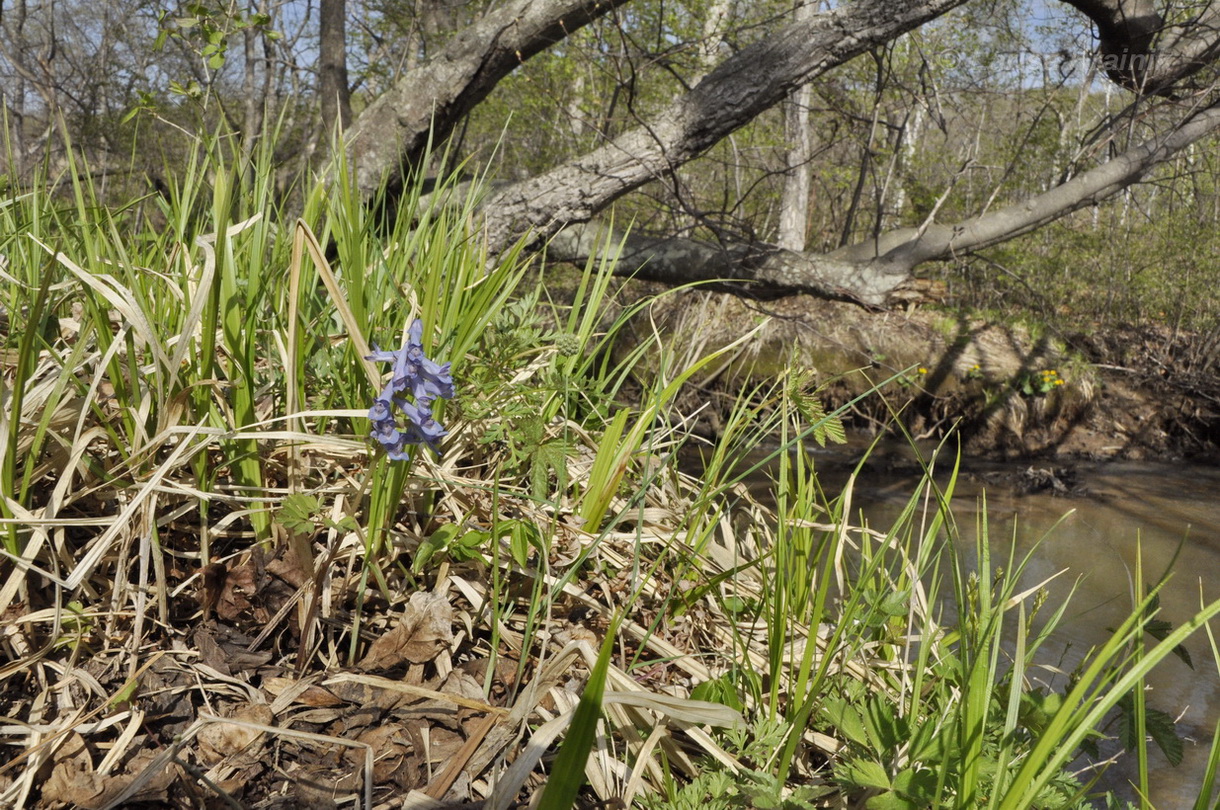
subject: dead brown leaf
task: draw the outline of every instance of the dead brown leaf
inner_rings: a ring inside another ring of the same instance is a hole
[[[439,691],[450,694],[459,696],[471,701],[476,701],[481,703],[485,701],[482,685],[466,672],[460,669],[455,669],[446,677],[441,685]]]
[[[109,806],[111,801],[127,790],[128,786],[158,757],[158,753],[147,748],[136,753],[126,764],[124,773],[113,776],[106,781],[103,793],[95,799],[95,804],[89,808]],[[172,764],[167,767],[161,768],[142,784],[136,792],[125,801],[129,804],[144,803],[160,804],[164,806],[169,804],[169,789],[182,774],[182,770],[178,764]]]
[[[270,560],[266,566],[267,572],[281,579],[295,588],[299,588],[307,582],[312,580],[312,570],[297,562],[296,554],[290,549],[286,553],[284,558]]]
[[[200,601],[205,620],[213,610],[218,618],[228,621],[234,621],[245,612],[253,607],[251,599],[256,590],[257,572],[251,564],[240,565],[230,569],[223,563],[216,562],[209,565],[201,570],[202,583],[200,593]]]
[[[209,624],[197,626],[192,637],[201,655],[200,661],[212,668],[226,675],[256,669],[268,663],[272,657],[271,651],[256,651],[252,652],[247,649],[253,639],[235,628],[224,625]]]
[[[426,592],[417,592],[411,596],[403,616],[398,625],[374,641],[360,665],[365,671],[388,670],[406,663],[421,664],[432,660],[451,645],[454,637],[452,632],[453,610],[445,595]]]
[[[42,786],[42,804],[54,806],[59,803],[72,807],[92,807],[103,790],[103,779],[95,772],[91,756],[81,735],[71,732],[55,753],[54,762],[50,776]]]
[[[374,783],[379,785],[391,781],[402,786],[402,778],[413,748],[402,726],[394,723],[387,723],[366,730],[357,737],[358,741],[369,745],[374,754],[374,767],[373,771]],[[365,751],[357,749],[348,749],[345,756],[353,766],[359,766],[363,761]]]
[[[428,731],[429,743],[427,751],[431,771],[443,770],[445,764],[461,750],[465,742],[464,736],[441,726],[434,726]]]
[[[212,563],[200,570],[201,582],[199,598],[201,604],[202,616],[204,620],[208,619],[220,600],[227,574],[227,567],[222,563]]]
[[[264,732],[260,730],[232,723],[216,722],[204,726],[199,732],[197,738],[200,745],[200,753],[205,762],[214,764],[230,756],[247,751]],[[232,713],[231,719],[269,726],[274,718],[269,705],[245,704]]]
[[[291,779],[291,787],[295,800],[294,807],[320,810],[337,806],[335,799],[347,793],[355,793],[361,789],[363,776],[360,770],[348,768],[339,771],[324,767],[302,765],[298,763],[288,769]]]
[[[264,680],[264,687],[269,693],[278,697],[285,692],[291,690],[297,692],[292,702],[317,708],[324,708],[342,705],[344,701],[328,689],[314,684],[310,684],[302,688],[297,680],[291,678],[277,677],[269,677]]]
[[[92,810],[106,806],[115,798],[122,794],[157,756],[156,752],[146,749],[139,751],[127,761],[123,772],[107,775],[97,773],[94,768],[91,755],[83,738],[79,734],[71,733],[57,752],[51,774],[42,787],[40,807],[55,807],[62,806]],[[181,774],[181,770],[176,764],[158,771],[144,782],[135,794],[128,798],[130,802],[167,802],[168,789]]]

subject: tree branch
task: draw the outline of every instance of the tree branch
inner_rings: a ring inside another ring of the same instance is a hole
[[[1050,190],[999,210],[950,225],[933,225],[925,229],[901,229],[834,252],[830,257],[847,262],[882,262],[894,273],[908,272],[923,262],[942,259],[995,245],[1036,229],[1079,209],[1096,204],[1141,180],[1156,167],[1184,148],[1220,130],[1220,100],[1190,114],[1177,126]]]
[[[874,306],[884,305],[889,295],[907,281],[915,267],[927,261],[947,259],[998,244],[1034,230],[1082,208],[1098,203],[1139,181],[1179,151],[1220,130],[1220,101],[1196,111],[1167,133],[1143,143],[1053,189],[991,213],[953,224],[902,229],[823,255],[791,252],[770,246],[736,246],[724,248],[695,240],[611,235],[604,225],[573,225],[560,230],[547,247],[549,257],[577,261],[622,244],[618,257],[621,273],[673,284],[704,280],[728,280],[744,283],[737,288],[752,294],[802,292]]]
[[[417,166],[431,138],[435,143],[448,135],[464,115],[485,99],[500,81],[524,61],[629,0],[510,0],[488,11],[481,19],[457,34],[437,55],[421,67],[410,71],[358,115],[345,142],[346,158],[359,193],[368,200],[387,178],[391,191],[401,187],[403,169]]]
[[[796,88],[863,53],[964,4],[965,0],[863,0],[841,5],[806,22],[791,24],[726,60],[651,122],[621,135],[603,147],[545,173],[516,184],[494,196],[486,207],[489,251],[499,254],[527,232],[546,239],[572,222],[583,222],[622,195],[676,169],[787,97]]]
[[[562,229],[546,244],[547,259],[582,263],[591,257],[614,257],[614,274],[675,285],[704,281],[714,281],[717,288],[755,297],[770,298],[793,293],[806,293],[833,300],[845,300],[869,306],[882,306],[892,290],[909,278],[906,273],[890,274],[882,263],[852,263],[821,255],[801,253],[763,244],[721,246],[699,240],[673,237],[653,237],[616,231],[603,223],[574,223]]]
[[[1112,81],[1132,91],[1169,95],[1175,86],[1213,62],[1220,48],[1220,9],[1210,2],[1190,21],[1170,26],[1157,10],[1155,0],[1060,0],[1087,15],[1098,28],[1100,64]]]
[[[652,121],[546,173],[493,191],[481,207],[489,253],[497,256],[525,235],[537,247],[547,243],[549,257],[578,261],[618,244],[604,225],[584,224],[623,194],[666,175],[790,95],[791,91],[875,46],[885,43],[963,4],[965,0],[859,0],[787,26],[725,61]],[[632,235],[621,242],[620,272],[672,283],[726,279],[757,294],[763,286],[774,292],[800,291],[879,306],[923,262],[951,257],[1006,241],[1110,196],[1135,183],[1181,149],[1220,129],[1220,102],[1188,114],[1178,126],[1040,195],[956,224],[899,230],[825,255],[802,254],[763,245],[725,247],[687,239],[661,239]],[[445,51],[361,115],[348,151],[357,163],[360,189],[367,195],[375,189],[381,173],[401,157],[417,158],[427,140],[427,123],[434,109],[441,133],[521,60],[624,0],[588,5],[570,0],[514,1],[519,16],[507,21],[505,7],[465,30]],[[1104,23],[1107,42],[1148,49],[1162,23],[1151,17],[1147,0],[1064,0]],[[557,17],[561,9],[578,10],[583,17]],[[434,89],[414,98],[418,86]],[[396,137],[377,134],[388,128]]]

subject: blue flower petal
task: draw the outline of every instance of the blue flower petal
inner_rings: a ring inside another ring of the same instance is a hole
[[[437,398],[451,399],[455,393],[450,362],[438,364],[424,355],[422,342],[423,322],[417,319],[410,326],[406,343],[397,352],[380,351],[373,345],[374,353],[367,359],[394,364],[390,381],[368,410],[371,428],[370,436],[384,447],[390,459],[405,460],[410,458],[406,448],[412,445],[425,444],[436,452],[438,443],[448,432],[432,415],[431,404]],[[405,425],[400,429],[394,415],[395,406],[405,417]],[[401,396],[408,393],[414,400],[413,404]]]

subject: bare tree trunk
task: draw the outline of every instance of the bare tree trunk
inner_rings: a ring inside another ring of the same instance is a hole
[[[1214,61],[1220,51],[1217,33],[1220,28],[1220,6],[1213,2],[1192,5],[1198,10],[1188,23],[1168,24],[1158,11],[1155,0],[1060,0],[1084,13],[1096,24],[1100,42],[1099,65],[1116,84],[1138,92],[1172,94],[1176,84],[1193,75]]]
[[[844,218],[839,241],[840,246],[845,246],[851,243],[855,229],[856,219],[860,211],[864,190],[868,182],[875,155],[877,135],[880,124],[883,96],[885,88],[885,71],[880,57],[875,52],[873,56],[876,70],[873,105],[867,138],[861,147],[857,171],[856,182],[853,188],[852,196]]]
[[[586,72],[583,65],[578,65],[575,70],[575,74],[567,90],[568,98],[564,106],[567,128],[574,144],[580,144],[582,138],[592,131],[585,112],[586,90]]]
[[[602,257],[608,252],[615,252],[614,273],[618,275],[676,285],[699,281],[716,281],[717,288],[761,298],[800,292],[816,295],[823,298],[850,301],[870,306],[882,306],[892,292],[909,279],[908,273],[890,271],[883,266],[791,251],[768,245],[718,245],[695,239],[670,237],[658,238],[612,231],[607,225],[596,223],[575,223],[560,231],[547,243],[547,259],[580,263],[593,256]]]
[[[26,78],[18,72],[11,85],[2,90],[7,118],[11,122],[11,152],[12,164],[7,168],[11,178],[24,178],[28,149],[26,137]],[[12,8],[0,18],[5,24],[0,32],[6,42],[0,43],[1,51],[11,62],[24,41],[24,28],[27,17],[27,0],[16,0]],[[12,20],[12,26],[7,25]]]
[[[724,39],[725,24],[731,19],[734,8],[734,0],[712,0],[709,6],[703,22],[701,39],[698,45],[698,55],[697,60],[698,72],[691,82],[696,83],[712,70],[716,63],[720,46]]]
[[[254,27],[248,27],[243,33],[242,40],[243,44],[244,70],[242,84],[243,98],[243,121],[241,133],[242,153],[248,163],[253,151],[262,126],[262,113],[266,99],[260,99],[257,90],[257,82],[260,58],[258,52],[259,31]]]
[[[688,239],[627,237],[615,272],[674,284],[715,279],[757,295],[772,295],[783,292],[802,292],[882,307],[890,295],[911,281],[911,271],[923,262],[946,259],[1013,239],[1068,214],[1122,192],[1182,150],[1220,130],[1220,102],[1212,106],[1195,112],[1167,133],[1132,148],[1101,165],[1080,174],[1053,189],[1007,207],[953,224],[933,224],[921,229],[900,229],[824,255],[799,253],[765,245],[738,246],[727,249]],[[610,234],[604,226],[577,224],[560,230],[547,246],[551,258],[577,260],[606,251],[607,245],[617,245],[621,234]],[[496,197],[488,205],[494,211]]]
[[[894,202],[892,208],[894,215],[901,218],[906,207],[908,198],[907,184],[903,177],[906,168],[914,163],[924,129],[925,117],[925,107],[917,105],[904,122],[898,134],[898,142],[891,165],[890,175],[894,186]]]
[[[319,92],[321,100],[321,115],[326,134],[332,136],[347,129],[352,119],[347,65],[346,30],[346,0],[320,0],[319,26],[320,30],[319,61]]]
[[[835,252],[831,256],[846,261],[874,261],[908,272],[919,264],[995,245],[1043,226],[1071,212],[1096,204],[1129,188],[1158,166],[1192,144],[1220,130],[1220,101],[1190,113],[1178,125],[1047,191],[1004,208],[953,224],[936,224],[917,229],[900,229]]]
[[[40,12],[45,18],[44,33],[38,36],[38,42],[28,34],[26,28],[29,12],[29,6],[23,0],[16,7],[17,24],[14,30],[5,30],[6,35],[0,42],[0,51],[22,84],[22,108],[25,109],[25,91],[31,87],[43,102],[47,128],[58,118],[61,109],[60,96],[62,89],[57,85],[55,64],[58,54],[54,21],[55,9],[53,0],[41,7],[35,6],[35,13]]]
[[[726,60],[649,122],[545,173],[495,191],[482,207],[484,233],[490,254],[499,255],[524,237],[534,246],[548,244],[552,256],[571,258],[602,252],[613,242],[604,227],[588,221],[624,194],[652,180],[665,177],[807,83],[860,54],[876,48],[966,2],[954,0],[856,0],[786,26]],[[632,236],[618,270],[673,281],[729,279],[760,290],[802,290],[881,306],[919,264],[999,244],[1123,191],[1190,144],[1220,130],[1220,104],[1194,110],[1159,135],[1040,194],[954,224],[938,224],[931,217],[923,226],[879,234],[826,255],[810,255],[766,245],[710,245],[689,240],[658,240]],[[348,151],[361,190],[371,195],[383,174],[420,155],[430,131],[441,137],[515,65],[607,10],[607,3],[586,6],[573,0],[514,0],[460,33],[424,67],[408,75],[356,120]]]
[[[785,132],[788,145],[787,168],[781,200],[777,245],[785,250],[804,251],[806,243],[812,166],[813,136],[809,113],[811,87],[806,83],[799,88],[785,105]],[[805,22],[812,18],[816,9],[815,0],[803,0],[796,5],[795,18],[796,22]]]
[[[785,109],[785,126],[789,147],[787,158],[788,166],[781,198],[777,244],[788,250],[803,251],[806,245],[811,183],[813,141],[809,113],[810,88],[806,85],[796,92]]]

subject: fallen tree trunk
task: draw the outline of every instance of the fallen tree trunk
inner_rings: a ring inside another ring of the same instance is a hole
[[[831,300],[850,301],[872,307],[884,306],[891,292],[909,279],[908,272],[886,272],[884,263],[846,261],[809,253],[794,252],[770,245],[741,243],[724,246],[695,239],[671,237],[653,237],[615,230],[601,222],[569,224],[548,241],[545,253],[550,260],[581,262],[608,254],[615,259],[615,273],[674,286],[696,282],[715,282],[718,288],[763,298],[802,292]]]
[[[621,273],[672,284],[719,280],[735,282],[726,286],[758,295],[800,292],[877,307],[885,306],[891,294],[910,281],[916,268],[926,262],[949,259],[998,244],[1034,230],[1075,211],[1102,201],[1139,181],[1179,151],[1220,130],[1220,102],[1193,112],[1167,133],[1140,144],[1042,194],[987,214],[951,224],[928,223],[924,228],[899,229],[827,254],[797,253],[766,244],[719,246],[699,240],[612,234],[605,225],[572,224],[558,231],[549,242],[548,256],[575,262],[609,249],[617,250]],[[497,211],[504,197],[496,193],[487,204],[488,211]]]
[[[784,26],[725,60],[652,120],[538,176],[495,189],[481,207],[482,227],[491,255],[499,255],[522,240],[556,258],[578,262],[613,245],[622,272],[674,284],[714,281],[757,295],[799,292],[883,307],[923,263],[954,258],[1010,240],[1105,199],[1138,182],[1183,149],[1220,129],[1220,108],[1206,96],[1158,135],[1040,194],[946,225],[929,218],[921,227],[896,230],[826,254],[798,253],[763,244],[717,244],[688,239],[614,235],[594,219],[621,196],[650,182],[664,178],[806,84],[850,60],[946,13],[967,0],[858,0]],[[628,0],[517,0],[497,7],[456,37],[438,56],[406,77],[359,116],[347,142],[347,154],[360,193],[371,197],[388,175],[392,191],[416,165],[433,140],[444,135],[522,61]],[[1166,62],[1139,75],[1139,82],[1155,81],[1159,92],[1214,60],[1219,37],[1204,12],[1195,26],[1166,31],[1148,0],[1065,0],[1098,23],[1104,52],[1151,53],[1156,42],[1172,47]],[[1136,78],[1111,77],[1132,87]]]

